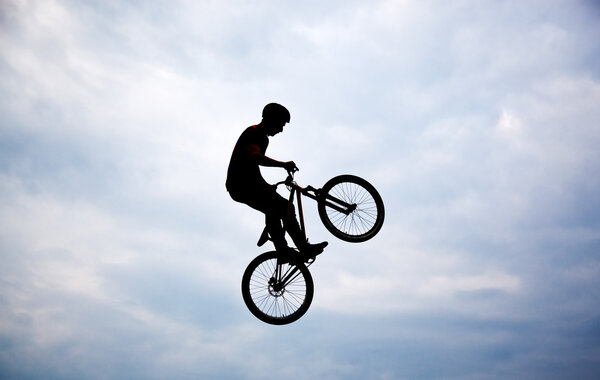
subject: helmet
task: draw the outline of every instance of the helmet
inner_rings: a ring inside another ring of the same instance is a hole
[[[269,119],[267,120],[278,119],[286,122],[290,122],[290,114],[288,110],[283,106],[277,103],[269,103],[263,108],[262,115],[263,119]]]

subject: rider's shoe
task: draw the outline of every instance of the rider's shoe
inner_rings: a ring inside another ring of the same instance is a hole
[[[328,245],[328,241],[323,241],[323,242],[315,244],[311,244],[307,242],[300,250],[305,259],[305,260],[314,259],[315,257],[323,252],[325,247]]]
[[[276,249],[279,254],[279,262],[280,264],[284,264],[292,262],[296,262],[304,258],[298,250],[287,246],[282,248]]]
[[[329,243],[325,241],[320,243],[315,244],[311,244],[307,242],[302,248],[298,250],[287,246],[281,247],[276,251],[279,253],[279,263],[281,264],[302,262],[306,262],[312,259],[314,260],[316,256],[322,253],[324,249]]]

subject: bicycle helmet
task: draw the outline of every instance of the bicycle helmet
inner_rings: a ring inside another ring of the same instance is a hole
[[[268,103],[264,108],[262,112],[262,118],[270,120],[275,119],[282,120],[286,122],[290,122],[290,114],[288,110],[283,106],[277,103]]]

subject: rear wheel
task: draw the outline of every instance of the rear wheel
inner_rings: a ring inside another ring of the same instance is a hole
[[[270,251],[262,254],[255,258],[247,267],[242,278],[242,293],[245,304],[253,315],[262,321],[270,324],[279,325],[287,324],[295,321],[304,315],[312,302],[314,291],[314,286],[311,274],[306,266],[302,263],[282,263],[276,251]]]
[[[345,241],[352,242],[362,242],[370,239],[378,233],[383,224],[385,211],[382,199],[376,189],[367,181],[359,177],[351,175],[340,175],[329,180],[320,191],[318,206],[319,215],[326,228],[335,236]]]

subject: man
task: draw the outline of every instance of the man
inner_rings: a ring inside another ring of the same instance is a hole
[[[262,113],[262,120],[259,124],[247,128],[240,136],[234,148],[228,168],[226,186],[233,200],[243,203],[265,214],[266,227],[277,251],[285,253],[295,252],[290,249],[285,238],[286,230],[304,258],[313,257],[322,252],[328,243],[309,244],[297,221],[294,206],[276,192],[275,187],[267,183],[262,176],[258,166],[281,167],[292,173],[298,169],[293,161],[281,162],[265,155],[269,142],[269,138],[283,131],[283,126],[290,121],[290,112],[283,106],[276,103],[270,103],[265,106]]]

